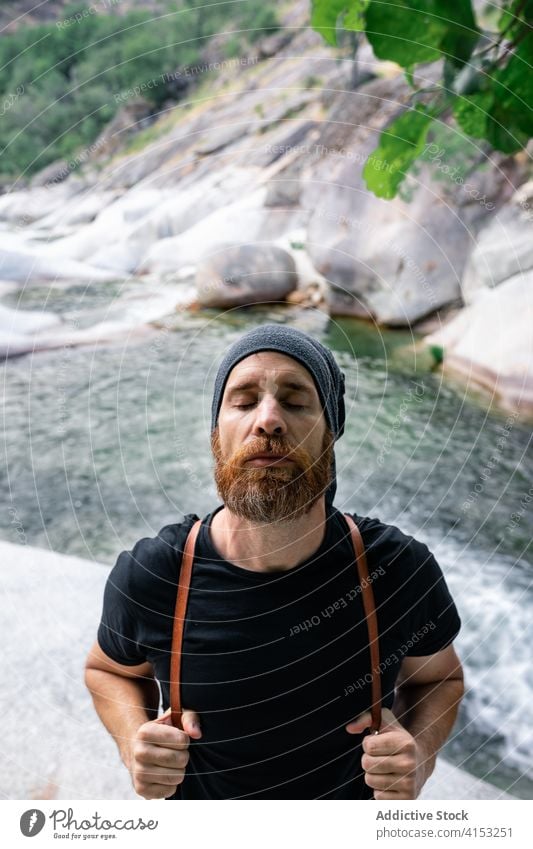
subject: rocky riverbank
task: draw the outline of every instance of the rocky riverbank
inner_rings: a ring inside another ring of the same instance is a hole
[[[250,55],[226,60],[212,43],[180,101],[166,104],[156,121],[144,130],[143,102],[136,91],[121,93],[122,109],[100,139],[73,161],[53,164],[26,185],[15,182],[0,198],[0,289],[65,280],[81,282],[135,280],[146,284],[146,309],[121,313],[88,329],[66,328],[42,315],[28,316],[3,309],[0,318],[0,349],[6,356],[58,346],[105,342],[119,335],[149,331],[149,326],[178,308],[227,310],[246,304],[287,301],[323,311],[332,317],[353,316],[391,327],[415,327],[430,316],[439,325],[452,305],[462,309],[456,319],[426,339],[437,361],[469,383],[489,389],[495,402],[533,416],[532,321],[528,271],[533,265],[529,156],[488,155],[442,128],[443,138],[430,142],[399,197],[389,202],[368,193],[361,172],[385,124],[407,105],[410,91],[398,67],[376,60],[367,45],[359,48],[356,73],[351,56],[334,54],[308,26],[308,1],[295,3],[282,14],[283,29],[257,43]]]

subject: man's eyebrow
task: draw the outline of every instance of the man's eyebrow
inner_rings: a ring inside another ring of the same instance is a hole
[[[304,393],[312,394],[312,388],[307,384],[302,383],[295,380],[288,380],[286,381],[282,381],[280,385],[296,391],[306,392]],[[260,384],[256,381],[251,380],[239,383],[232,386],[228,387],[228,394],[240,391],[244,391],[256,388]]]

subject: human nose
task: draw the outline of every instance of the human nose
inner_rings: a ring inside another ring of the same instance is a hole
[[[272,395],[264,395],[257,405],[253,431],[255,435],[274,434],[281,435],[286,433],[286,425],[281,408],[277,400]]]

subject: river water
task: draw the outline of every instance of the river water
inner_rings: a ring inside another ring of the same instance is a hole
[[[433,372],[427,355],[411,346],[415,338],[409,331],[382,331],[351,319],[331,320],[319,311],[274,306],[227,312],[178,313],[160,324],[149,337],[130,337],[102,347],[68,347],[13,359],[2,366],[5,462],[2,469],[1,537],[9,541],[39,546],[113,564],[119,551],[191,511],[203,516],[220,502],[213,484],[209,437],[211,396],[217,364],[228,346],[243,332],[265,321],[285,322],[312,333],[332,349],[347,379],[347,425],[336,447],[338,478],[336,507],[380,518],[423,540],[438,558],[464,622],[456,644],[465,666],[468,689],[454,733],[445,748],[448,759],[519,797],[533,798],[533,615],[532,562],[533,464],[531,454],[531,428],[506,412],[487,411],[486,400]],[[104,319],[106,309],[124,286],[28,286],[22,294],[4,295],[5,306],[56,310],[74,329]]]

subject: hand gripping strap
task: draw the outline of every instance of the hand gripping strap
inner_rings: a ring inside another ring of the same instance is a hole
[[[372,721],[370,730],[374,733],[378,733],[381,725],[381,686],[379,664],[379,653],[378,630],[374,596],[369,577],[365,549],[359,529],[353,520],[348,514],[343,514],[350,528],[353,547],[356,555],[356,563],[361,591],[368,633],[370,653],[372,682],[371,683],[371,715]]]
[[[172,724],[181,729],[182,712],[180,687],[181,675],[181,660],[183,635],[196,541],[201,524],[200,518],[193,525],[187,537],[184,548],[180,576],[177,591],[173,627],[170,673],[170,699]],[[369,579],[365,550],[359,529],[349,515],[344,514],[350,529],[368,631],[370,652],[372,681],[371,730],[376,734],[381,724],[381,685],[379,675],[379,656],[378,631],[373,592]]]

